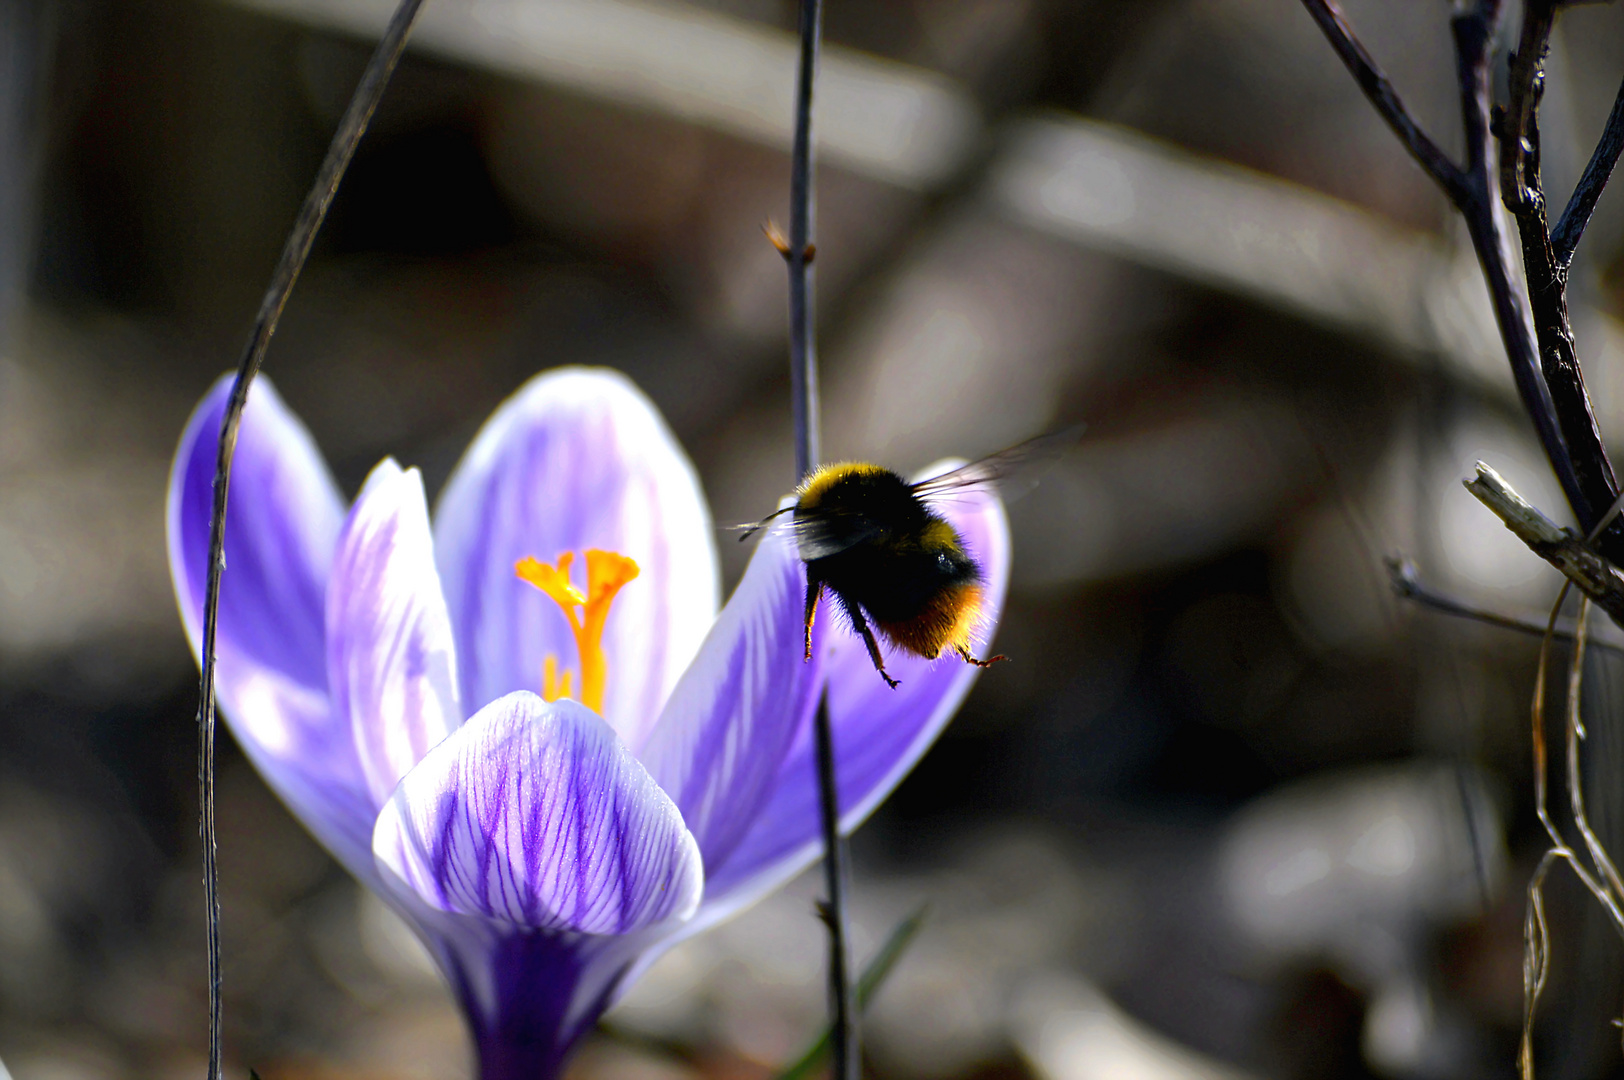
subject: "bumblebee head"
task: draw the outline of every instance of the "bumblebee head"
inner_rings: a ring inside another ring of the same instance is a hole
[[[897,474],[870,464],[842,464],[825,467],[809,477],[798,491],[794,512],[802,558],[809,561],[862,547],[920,546],[922,532],[933,519],[912,485]]]
[[[876,465],[861,463],[842,463],[822,467],[806,479],[797,491],[796,516],[853,514],[888,522],[904,519],[920,505],[909,484],[899,475]]]

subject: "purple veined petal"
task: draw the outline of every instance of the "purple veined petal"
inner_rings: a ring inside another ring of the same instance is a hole
[[[657,781],[675,799],[704,856],[707,872],[725,863],[770,799],[782,762],[815,708],[823,664],[821,657],[825,620],[818,621],[813,661],[803,660],[805,572],[787,528],[766,531],[740,582],[691,665],[675,689],[640,755]]]
[[[328,672],[335,713],[350,726],[360,766],[376,807],[382,807],[402,777],[432,748],[459,726],[463,718],[456,691],[456,662],[449,619],[436,570],[427,506],[419,473],[386,458],[369,476],[340,533],[327,595]]]
[[[492,984],[494,1008],[487,1011],[464,1007],[478,1056],[480,1080],[545,1080],[560,1073],[570,1050],[612,1004],[642,948],[641,935],[587,935],[528,932],[503,937],[478,961]],[[469,1002],[468,968],[454,968],[449,974],[455,994]]]
[[[887,648],[887,668],[901,685],[892,691],[874,670],[861,640],[837,620],[819,619],[835,623],[826,640],[826,666],[843,831],[855,829],[889,794],[937,738],[981,672],[951,654],[931,661]],[[696,920],[708,922],[762,894],[803,867],[818,851],[818,802],[810,726],[802,728],[773,785],[773,800],[759,815],[743,843],[722,866],[708,865],[705,909]],[[980,563],[985,579],[981,643],[985,645],[1000,615],[1009,575],[1010,539],[1002,502],[988,489],[969,489],[955,493],[934,507],[958,530],[968,551]],[[940,462],[919,475],[928,478],[962,462]]]
[[[455,915],[426,907],[415,895],[395,888],[387,896],[424,940],[463,1010],[479,1060],[477,1074],[481,1080],[550,1080],[560,1074],[571,1049],[614,1001],[638,969],[649,947],[672,935],[673,923],[659,924],[620,936],[522,929],[476,917]]]
[[[552,653],[567,670],[577,666],[575,646],[564,617],[551,600],[515,577],[514,563],[529,555],[551,564],[564,551],[576,552],[576,582],[585,585],[580,553],[589,547],[615,551],[637,561],[641,576],[621,590],[609,615],[603,642],[609,665],[604,715],[629,746],[639,747],[669,692],[691,659],[717,611],[718,574],[712,526],[694,470],[650,401],[623,376],[606,369],[566,368],[537,376],[498,409],[482,430],[449,481],[436,510],[436,550],[459,650],[462,698],[472,707],[516,690],[541,691],[544,659]]]
[[[327,693],[324,610],[328,573],[343,514],[343,501],[308,431],[282,402],[269,381],[261,376],[252,387],[237,443],[228,509],[216,650],[218,696],[235,736],[265,778],[310,830],[353,870],[371,879],[370,837],[374,811],[366,794],[348,727],[334,718]],[[199,656],[213,485],[219,429],[231,383],[229,375],[216,382],[187,422],[171,472],[166,511],[168,556],[179,609],[194,654]]]
[[[699,851],[676,806],[601,718],[571,699],[548,703],[525,691],[493,701],[433,750],[403,780],[379,815],[372,846],[377,863],[432,907],[448,912],[489,918],[519,928],[620,935],[661,921],[688,918],[697,904],[703,880]]]

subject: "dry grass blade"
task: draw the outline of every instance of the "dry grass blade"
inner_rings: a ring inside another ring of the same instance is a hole
[[[243,350],[222,419],[213,486],[206,591],[203,616],[198,719],[198,792],[205,894],[209,1012],[208,1080],[218,1080],[221,1074],[223,1014],[219,900],[214,801],[214,777],[218,611],[225,560],[225,530],[233,457],[250,387],[261,366],[282,313],[349,164],[399,60],[423,0],[400,0],[353,94],[290,233]]]
[[[1543,884],[1551,866],[1561,856],[1553,848],[1545,853],[1530,880],[1524,926],[1523,982],[1524,988],[1523,1026],[1519,1049],[1518,1069],[1522,1080],[1533,1080],[1534,1073],[1532,1043],[1532,1026],[1548,972],[1549,938],[1543,900]]]
[[[1608,907],[1620,932],[1624,934],[1624,916],[1620,912],[1620,905],[1624,903],[1624,884],[1615,865],[1589,823],[1584,798],[1581,770],[1580,746],[1586,736],[1580,712],[1584,659],[1590,608],[1589,598],[1581,598],[1570,671],[1567,707],[1567,748],[1568,782],[1572,813],[1598,875],[1606,881],[1607,889],[1597,897]]]
[[[1543,888],[1551,866],[1560,859],[1606,911],[1619,935],[1624,938],[1624,887],[1614,862],[1589,824],[1583,795],[1581,745],[1586,735],[1581,716],[1585,646],[1589,627],[1590,599],[1581,595],[1567,685],[1565,736],[1567,775],[1572,815],[1584,841],[1594,869],[1588,868],[1562,837],[1548,810],[1548,763],[1544,711],[1551,648],[1558,616],[1572,584],[1565,583],[1553,607],[1539,657],[1531,712],[1532,754],[1537,815],[1552,842],[1530,879],[1524,928],[1523,980],[1524,984],[1524,1020],[1517,1065],[1522,1080],[1534,1080],[1532,1033],[1538,1003],[1549,972],[1549,931],[1544,908]]]

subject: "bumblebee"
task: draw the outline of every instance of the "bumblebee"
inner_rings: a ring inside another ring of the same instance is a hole
[[[875,630],[892,646],[930,660],[950,649],[966,662],[983,668],[1007,658],[1001,655],[979,660],[971,651],[971,637],[980,616],[985,585],[983,572],[952,525],[932,509],[929,501],[957,489],[1006,481],[1036,459],[1045,459],[1074,440],[1082,428],[1074,428],[1024,443],[945,474],[914,483],[876,464],[846,463],[823,466],[808,476],[796,490],[794,503],[748,528],[747,535],[789,512],[799,555],[806,565],[805,658],[811,660],[813,626],[821,596],[826,587],[863,640],[875,669],[892,689],[900,684],[888,674]]]

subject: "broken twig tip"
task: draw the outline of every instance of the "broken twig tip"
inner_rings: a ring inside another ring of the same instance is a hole
[[[771,244],[785,260],[793,259],[793,247],[776,223],[769,218],[762,226],[762,230]],[[802,264],[810,265],[813,261],[816,253],[816,244],[808,243],[803,250]]]
[[[762,225],[762,231],[770,243],[784,258],[788,259],[791,254],[791,245],[779,226],[769,217]]]

